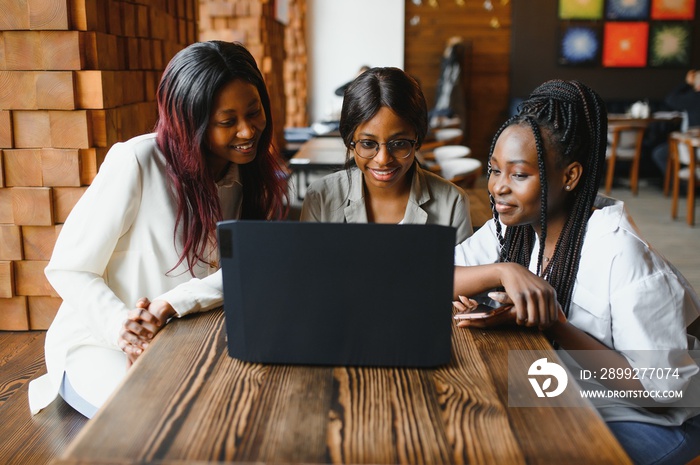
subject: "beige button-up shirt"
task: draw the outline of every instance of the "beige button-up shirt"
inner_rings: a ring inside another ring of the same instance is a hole
[[[436,224],[455,227],[457,231],[456,237],[457,243],[464,241],[473,231],[469,209],[469,200],[463,190],[450,182],[432,173],[422,169],[419,164],[415,162],[410,194],[402,224]],[[329,175],[311,184],[306,193],[301,212],[301,221],[307,221],[341,223],[368,223],[364,194],[364,182],[362,172],[357,168],[352,168],[349,173],[344,170]]]

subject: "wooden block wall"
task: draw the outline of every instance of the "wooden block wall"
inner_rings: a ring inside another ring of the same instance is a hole
[[[301,127],[308,126],[307,99],[307,61],[308,57],[305,37],[306,31],[306,0],[290,0],[288,5],[289,17],[289,22],[285,30],[284,47],[286,54],[284,62],[284,88],[286,100],[286,114],[285,127]]]
[[[471,56],[468,80],[470,89],[465,89],[469,126],[465,132],[468,138],[465,144],[470,146],[475,157],[486,160],[492,137],[507,117],[509,93],[511,22],[511,6],[509,0],[494,0],[488,3],[492,9],[485,9],[486,2],[471,0],[439,0],[441,1],[406,2],[405,45],[405,71],[419,79],[430,108],[434,106],[441,59],[449,38],[458,36],[471,43]]]
[[[197,0],[12,0],[4,2],[0,19],[0,330],[47,329],[62,302],[44,276],[44,269],[49,260],[61,225],[94,177],[109,148],[115,143],[152,130],[156,119],[155,91],[163,69],[176,52],[197,40]]]
[[[289,22],[287,26],[276,19],[275,2],[271,0],[199,0],[199,32],[200,40],[214,40],[237,41],[245,45],[254,57],[263,74],[271,99],[275,135],[274,139],[278,147],[284,147],[284,126],[306,125],[306,51],[304,33],[305,0],[288,0]],[[301,63],[300,56],[304,63],[303,70],[290,66],[289,62]],[[294,49],[289,49],[288,44],[294,44]],[[295,83],[292,79],[301,80]]]

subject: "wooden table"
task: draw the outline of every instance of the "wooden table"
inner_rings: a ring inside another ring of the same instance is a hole
[[[647,124],[654,122],[670,122],[682,120],[682,113],[674,111],[662,111],[660,112],[653,112],[646,118],[638,118],[625,113],[608,113],[608,123],[630,123]]]
[[[499,463],[612,463],[631,463],[593,407],[581,401],[580,408],[508,408],[507,349],[543,349],[556,356],[540,333],[523,330],[468,330],[453,328],[453,361],[447,366],[436,369],[321,367],[248,364],[227,356],[222,312],[217,310],[171,322],[132,368],[120,389],[85,427],[57,464],[199,464],[245,462],[268,463]]]
[[[315,137],[302,144],[297,153],[289,161],[291,168],[295,170],[302,170],[326,168],[339,168],[343,166],[345,162],[347,150],[341,137]]]

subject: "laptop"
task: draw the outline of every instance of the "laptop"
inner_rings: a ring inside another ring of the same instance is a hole
[[[451,339],[455,228],[437,225],[347,224],[233,220],[217,224],[223,281],[225,318],[229,355],[242,361],[262,363],[347,366],[429,367],[448,364],[451,354]]]

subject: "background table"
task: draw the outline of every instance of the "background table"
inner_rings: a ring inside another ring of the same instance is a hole
[[[680,122],[682,119],[682,113],[675,111],[662,111],[651,113],[647,118],[638,118],[625,113],[608,113],[608,122],[623,123],[644,123],[648,124],[654,122],[671,122],[675,121]]]
[[[217,310],[171,322],[129,372],[121,388],[89,422],[58,464],[213,463],[241,462],[276,463],[597,463],[630,463],[594,408],[583,401],[578,408],[507,408],[507,349],[541,349],[553,352],[540,333],[523,330],[468,330],[453,328],[453,362],[437,369],[322,367],[248,364],[227,356],[222,312]]]
[[[310,177],[313,173],[320,174],[326,174],[344,167],[347,150],[343,142],[341,137],[315,137],[302,144],[297,153],[292,156],[289,161],[289,166],[291,170],[297,192],[298,200],[303,200],[307,188],[310,183]]]
[[[305,170],[303,169],[339,168],[344,165],[346,157],[346,148],[341,137],[315,137],[302,144],[298,151],[290,160],[290,166],[294,169]]]

